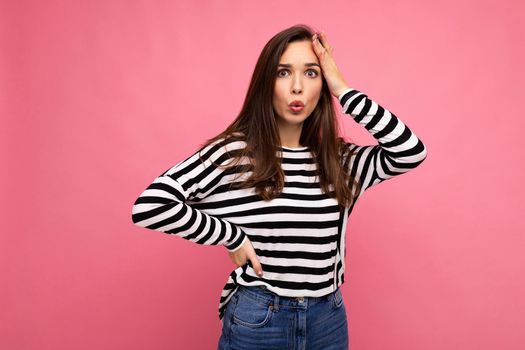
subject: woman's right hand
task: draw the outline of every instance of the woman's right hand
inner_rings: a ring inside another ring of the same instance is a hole
[[[259,261],[251,242],[248,237],[243,244],[239,249],[234,252],[229,252],[230,258],[237,267],[243,266],[250,259],[253,269],[257,273],[261,278],[263,274],[262,267]]]

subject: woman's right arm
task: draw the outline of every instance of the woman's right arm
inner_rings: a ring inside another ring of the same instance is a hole
[[[149,229],[175,235],[198,244],[207,245],[224,245],[230,252],[234,252],[241,248],[247,237],[241,228],[223,219],[213,216],[194,208],[185,201],[196,199],[202,199],[211,191],[220,178],[223,170],[213,163],[221,164],[229,158],[228,154],[225,149],[223,140],[219,140],[200,150],[204,162],[199,161],[199,151],[167,170],[155,179],[142,193],[136,200],[132,208],[132,220],[135,225]]]

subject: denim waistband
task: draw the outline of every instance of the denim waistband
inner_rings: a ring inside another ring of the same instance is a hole
[[[335,291],[320,297],[292,297],[280,296],[266,288],[266,286],[249,286],[239,285],[237,292],[245,295],[257,301],[268,305],[272,304],[274,309],[278,310],[279,306],[285,306],[305,308],[321,301],[328,300],[334,295],[338,295],[336,297],[342,298],[339,286]]]

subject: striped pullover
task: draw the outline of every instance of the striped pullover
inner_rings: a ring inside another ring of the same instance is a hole
[[[132,208],[132,222],[140,227],[175,235],[201,245],[224,245],[230,253],[239,249],[248,236],[264,271],[262,278],[255,274],[250,260],[230,273],[219,298],[218,315],[222,323],[227,304],[240,285],[251,286],[262,285],[281,296],[294,297],[303,296],[318,297],[331,293],[344,282],[346,246],[345,239],[347,220],[355,204],[340,211],[336,198],[331,198],[323,192],[316,176],[316,166],[308,146],[293,148],[280,146],[278,152],[285,177],[284,191],[273,200],[265,201],[255,193],[255,188],[231,189],[230,184],[247,179],[251,171],[242,176],[226,167],[219,167],[215,164],[226,164],[236,151],[247,145],[242,140],[221,139],[199,150],[204,161],[200,161],[198,151],[170,168],[156,178],[137,199]],[[426,146],[399,118],[358,90],[349,87],[338,98],[344,113],[350,115],[378,141],[378,145],[358,145],[348,142],[352,152],[349,160],[352,174],[361,185],[357,198],[367,189],[386,180],[409,171],[423,162],[427,155]]]

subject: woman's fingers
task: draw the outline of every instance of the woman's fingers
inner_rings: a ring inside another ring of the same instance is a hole
[[[332,47],[329,45],[326,33],[323,32],[322,31],[318,37],[318,39],[322,47],[331,55],[332,53]]]
[[[325,56],[327,55],[331,55],[331,49],[328,44],[326,40],[324,39],[323,38],[324,42],[319,41],[321,38],[314,34],[315,35],[311,38],[313,39],[312,45],[313,43],[314,50],[320,60],[324,60]]]
[[[253,268],[257,274],[258,275],[261,277],[263,274],[262,267],[258,259],[255,254],[250,257],[250,258]]]
[[[318,38],[317,34],[314,34],[312,38],[313,41],[312,41],[314,48],[315,51],[318,56],[321,56],[323,53],[324,49]]]
[[[262,267],[259,261],[252,244],[248,238],[244,243],[240,249],[234,252],[230,252],[229,255],[234,264],[239,267],[244,265],[248,259],[251,261],[253,268],[257,275],[261,277],[263,274]]]
[[[255,251],[250,241],[249,258],[252,264],[252,266],[254,270],[260,278],[263,274],[262,267],[259,261]]]

